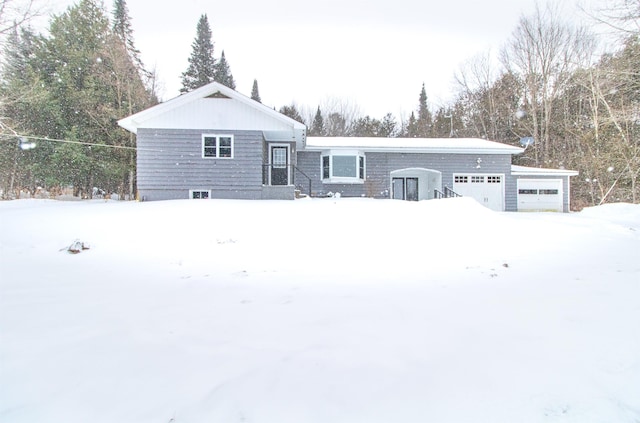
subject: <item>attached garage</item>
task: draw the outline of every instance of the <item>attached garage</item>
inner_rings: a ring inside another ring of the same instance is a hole
[[[481,204],[490,209],[497,211],[504,211],[505,176],[502,174],[453,174],[453,191],[463,196],[473,198]]]
[[[517,179],[517,197],[518,211],[546,211],[563,212],[563,200],[562,179]]]
[[[553,169],[535,168],[512,165],[512,175],[516,181],[516,191],[517,211],[539,211],[570,212],[570,177],[578,175],[578,172],[564,169]]]

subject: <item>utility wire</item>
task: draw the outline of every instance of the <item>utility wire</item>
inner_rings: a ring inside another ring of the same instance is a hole
[[[94,143],[83,141],[79,141],[41,137],[25,135],[17,134],[13,135],[2,135],[5,139],[18,138],[22,141],[24,139],[28,139],[57,142],[72,144],[76,144],[92,146],[96,146],[110,148],[130,150],[141,151],[141,150],[148,151],[162,152],[164,150],[150,149],[144,149],[136,147],[122,146],[104,144]]]

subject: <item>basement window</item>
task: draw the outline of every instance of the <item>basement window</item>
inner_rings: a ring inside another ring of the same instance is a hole
[[[203,134],[202,137],[202,158],[216,158],[229,159],[233,158],[233,152],[234,142],[233,135],[225,135]]]
[[[190,190],[189,194],[189,198],[192,199],[209,199],[210,197],[210,190]]]

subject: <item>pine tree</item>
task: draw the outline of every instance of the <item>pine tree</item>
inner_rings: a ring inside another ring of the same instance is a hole
[[[305,124],[304,120],[301,116],[296,107],[294,103],[289,106],[282,106],[279,111],[279,113],[283,114],[299,122]]]
[[[179,92],[183,93],[188,92],[203,86],[215,80],[216,68],[216,62],[213,56],[214,47],[212,40],[212,34],[207,16],[205,13],[200,18],[197,25],[197,34],[192,44],[192,53],[188,60],[189,64],[188,68],[182,75],[182,87]]]
[[[314,136],[325,136],[325,128],[324,121],[319,105],[317,111],[314,118],[309,135]]]
[[[99,187],[111,192],[125,193],[130,185],[135,167],[135,140],[124,131],[115,127],[115,121],[150,105],[150,97],[122,40],[112,29],[106,12],[98,0],[81,0],[78,4],[52,19],[48,31],[50,37],[29,35],[24,29],[18,43],[20,55],[12,57],[21,59],[12,64],[11,75],[3,75],[3,97],[13,95],[10,108],[4,110],[21,134],[83,142],[91,142],[92,146],[74,143],[61,143],[50,141],[38,141],[36,149],[21,154],[18,174],[13,171],[17,187],[73,185],[76,193],[90,196],[93,187]],[[17,65],[22,71],[16,73]]]
[[[236,88],[234,79],[227,61],[223,49],[220,59],[215,66],[214,80],[232,89]]]
[[[252,99],[260,103],[261,103],[261,100],[258,88],[258,84],[257,79],[254,79],[251,95],[251,99]]]
[[[144,68],[140,55],[140,51],[135,46],[133,36],[133,31],[131,25],[131,21],[126,3],[126,0],[114,0],[113,22],[112,30],[116,36],[118,36],[124,44],[128,53],[141,74],[142,75],[149,74]]]
[[[410,116],[408,122],[406,129],[406,136],[410,138],[414,138],[418,136],[418,134],[417,121],[415,117],[415,113],[412,111]]]
[[[428,107],[427,96],[424,83],[423,83],[419,98],[419,103],[418,116],[416,124],[417,128],[417,137],[427,137],[431,136],[432,117]]]

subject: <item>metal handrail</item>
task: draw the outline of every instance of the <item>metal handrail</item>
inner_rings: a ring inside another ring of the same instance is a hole
[[[449,187],[445,186],[444,188],[444,192],[437,189],[434,190],[434,197],[437,199],[448,198],[461,197],[463,196],[450,189]]]
[[[444,191],[445,195],[447,198],[456,197],[461,197],[463,196],[457,193],[447,186],[445,186]]]
[[[306,174],[296,166],[292,164],[282,165],[266,164],[262,164],[262,170],[263,168],[262,175],[263,185],[269,185],[269,173],[272,168],[282,168],[287,167],[289,170],[291,178],[291,181],[294,186],[296,185],[296,172],[300,173],[307,180],[308,186],[308,195],[311,196],[312,183],[312,179]]]
[[[311,198],[312,180],[312,179],[295,165],[293,165],[294,171],[294,175],[295,175],[295,171],[299,172],[302,175],[307,179],[308,183],[308,194]],[[294,178],[294,185],[295,183],[295,177]]]

